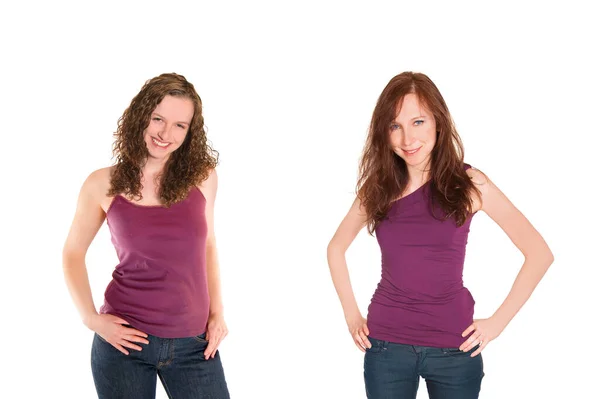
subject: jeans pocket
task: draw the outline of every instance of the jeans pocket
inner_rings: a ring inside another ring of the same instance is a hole
[[[206,339],[206,332],[203,333],[197,336],[194,336],[193,339],[198,342],[202,344],[207,344],[208,342]]]
[[[371,348],[366,348],[366,353],[373,354],[379,353],[386,349],[387,349],[387,342],[385,341],[380,340],[367,336],[369,337],[367,337],[371,344]]]
[[[443,348],[441,349],[445,356],[470,356],[474,351],[478,349],[479,346],[475,346],[470,350],[466,352],[463,351],[458,348]]]

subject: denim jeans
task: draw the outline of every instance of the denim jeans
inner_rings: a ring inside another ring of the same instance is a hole
[[[380,340],[369,337],[372,347],[366,350],[364,361],[364,373],[366,393],[369,399],[416,399],[420,376],[425,379],[430,399],[478,399],[482,379],[484,375],[482,358],[481,354],[474,357],[469,356],[477,349],[477,346],[468,352],[463,352],[456,348],[439,348],[398,344]]]
[[[219,354],[206,361],[203,353],[209,343],[205,339],[205,334],[196,337],[169,339],[148,335],[149,344],[140,344],[142,351],[127,349],[130,355],[125,355],[95,333],[92,346],[91,365],[96,390],[100,399],[151,399],[155,398],[157,376],[158,376],[169,398],[180,399],[200,398],[205,399],[228,399],[229,395]]]

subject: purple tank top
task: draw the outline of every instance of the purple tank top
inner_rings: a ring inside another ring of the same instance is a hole
[[[192,187],[186,199],[169,207],[137,205],[120,196],[116,196],[107,212],[107,222],[120,263],[116,267],[105,293],[105,301],[99,312],[112,314],[123,318],[133,327],[149,334],[164,338],[179,338],[201,335],[205,330],[208,316],[209,300],[206,271],[206,246],[207,228],[205,216],[205,198],[199,189]]]
[[[428,182],[414,192],[394,202],[385,218],[376,229],[376,236],[382,252],[382,275],[368,310],[368,326],[371,336],[377,339],[398,343],[423,346],[457,348],[466,340],[460,334],[473,322],[474,300],[470,293],[463,285],[462,275],[467,241],[472,214],[462,226],[458,227],[453,219],[437,220],[430,211],[431,186]]]

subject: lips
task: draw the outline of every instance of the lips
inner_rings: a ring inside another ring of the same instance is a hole
[[[151,138],[154,145],[158,147],[163,149],[168,147],[170,144],[171,143],[161,141],[153,137]]]
[[[420,147],[415,149],[409,150],[407,150],[403,149],[403,152],[407,155],[413,155],[417,153],[422,147]]]

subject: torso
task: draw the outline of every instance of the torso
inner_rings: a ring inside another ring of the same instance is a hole
[[[108,196],[111,168],[105,168],[96,172],[93,188],[93,194],[104,212],[119,261],[113,273],[113,278],[105,292],[105,300],[99,312],[114,314],[128,321],[132,326],[150,334],[166,338],[194,336],[205,331],[209,302],[206,271],[206,248],[207,230],[205,194],[200,187],[191,187],[187,198],[167,208],[162,206],[156,194],[156,184],[144,180],[141,200],[122,195]]]
[[[462,273],[471,215],[463,225],[458,227],[453,219],[439,220],[430,213],[429,200],[431,193],[430,181],[420,186],[409,185],[401,197],[392,203],[387,215],[376,229],[376,236],[382,252],[382,278],[369,306],[368,323],[372,336],[379,339],[405,344],[440,347],[458,347],[462,342],[461,332],[472,322],[474,301],[469,291],[463,286]],[[473,193],[473,213],[481,209],[481,200]]]

